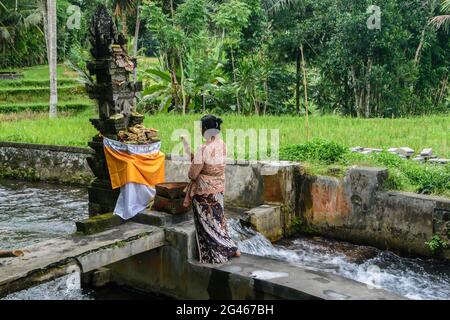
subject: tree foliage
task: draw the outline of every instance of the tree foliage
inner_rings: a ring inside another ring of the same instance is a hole
[[[148,53],[155,53],[159,58],[160,66],[153,68],[169,76],[170,81],[155,78],[151,71],[143,74],[148,93],[142,103],[153,109],[193,112],[211,110],[215,112],[236,112],[242,114],[260,114],[305,113],[304,80],[309,104],[308,113],[331,113],[362,117],[396,117],[449,111],[449,98],[448,79],[450,55],[448,20],[449,0],[404,1],[378,0],[380,27],[373,28],[367,23],[374,17],[373,1],[327,0],[142,0],[140,14],[143,22],[140,43]],[[0,46],[2,57],[0,67],[22,66],[46,62],[45,45],[39,14],[39,0],[19,1],[18,11],[13,0],[0,0]],[[100,0],[58,0],[58,57],[74,60],[80,64],[87,58],[85,38],[89,17]],[[108,5],[112,13],[116,11],[131,32],[136,20],[133,2],[108,0]],[[68,5],[80,5],[82,16],[80,30],[68,30],[65,26]],[[124,10],[116,10],[120,2]],[[302,57],[306,67],[303,71]]]

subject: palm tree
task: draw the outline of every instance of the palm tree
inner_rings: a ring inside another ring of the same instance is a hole
[[[138,44],[139,32],[141,19],[140,21],[140,0],[137,0],[136,7],[136,19],[135,30],[133,46],[133,57],[137,57]],[[137,68],[135,68],[133,72],[133,78],[136,82],[137,78]]]
[[[122,25],[122,32],[126,37],[128,33],[127,26],[127,13],[132,12],[135,7],[135,1],[133,0],[114,0],[113,4],[114,14],[116,18],[120,17]]]
[[[49,66],[50,84],[49,116],[52,118],[57,117],[57,105],[58,101],[57,88],[57,35],[56,0],[46,0],[46,3],[44,5],[44,21],[47,25],[46,29],[47,33],[46,37],[48,62]]]
[[[37,3],[29,1],[25,8],[19,5],[18,1],[15,2],[14,8],[9,8],[5,1],[0,1],[0,51],[4,51],[8,48],[14,49],[19,44],[20,35],[32,28],[36,28],[37,32],[42,32],[38,25],[41,23],[41,13],[37,4]]]
[[[450,25],[450,0],[443,0],[441,4],[441,10],[443,14],[433,17],[430,22],[438,28],[444,27],[444,29],[448,29],[449,23]]]

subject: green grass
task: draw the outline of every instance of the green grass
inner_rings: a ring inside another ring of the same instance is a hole
[[[48,66],[33,66],[35,67],[25,68],[18,70],[24,74],[24,78],[18,80],[0,81],[0,114],[5,114],[25,111],[44,112],[48,110],[50,93],[48,75]],[[77,76],[73,71],[69,70],[63,65],[58,65],[58,109],[61,111],[77,111],[84,110],[96,104],[91,100],[90,101],[83,87],[77,80]]]
[[[450,116],[434,116],[398,119],[358,119],[333,116],[321,116],[319,117],[310,117],[311,138],[318,138],[336,142],[348,147],[357,145],[366,147],[383,148],[409,146],[418,152],[423,148],[429,147],[433,148],[435,154],[445,157],[450,157],[450,152],[448,143],[450,132]],[[85,145],[90,138],[95,132],[88,119],[95,116],[92,111],[86,111],[74,117],[53,120],[47,119],[27,119],[11,123],[0,123],[0,140],[12,141],[8,137],[20,131],[22,136],[18,141],[29,142],[40,141],[44,144],[49,135],[42,135],[42,130],[51,131],[57,126],[62,133],[65,129],[67,133],[53,138],[54,144],[69,145]],[[306,142],[306,136],[304,126],[304,117],[283,116],[249,117],[233,115],[224,115],[222,129],[245,129],[249,128],[262,129],[280,129],[280,145],[296,144]],[[171,141],[172,132],[177,129],[184,129],[193,134],[195,122],[202,116],[197,114],[184,116],[167,114],[158,114],[153,116],[146,116],[145,125],[159,129],[163,144],[163,150],[168,153],[179,140]],[[67,137],[77,131],[76,137]]]
[[[45,102],[34,102],[30,103],[18,103],[4,104],[0,104],[0,113],[13,113],[29,111],[36,112],[45,112],[49,109],[49,104]],[[92,108],[93,106],[91,101],[87,100],[74,100],[68,101],[58,101],[58,111],[72,111],[76,112]]]
[[[34,102],[38,103],[41,102],[45,102],[48,104],[50,93],[49,88],[41,87],[18,87],[16,88],[0,88],[0,104],[6,104],[29,103]],[[70,85],[72,86],[58,86],[58,102],[62,101],[73,100],[74,98],[79,99],[90,100],[85,92],[83,87]],[[95,102],[91,102],[92,106]]]
[[[17,80],[4,80],[0,81],[0,89],[5,90],[16,88],[24,87],[43,88],[49,88],[49,80],[44,78],[40,79],[31,79],[23,80],[25,79]],[[67,86],[80,85],[80,82],[75,78],[64,78],[62,79],[58,79],[58,86]]]
[[[49,70],[48,65],[39,65],[35,66],[17,69],[11,70],[0,70],[1,71],[15,71],[23,74],[23,78],[17,81],[35,80],[39,81],[45,79],[49,79]],[[61,64],[57,66],[57,76],[58,80],[61,79],[69,79],[76,80],[77,74],[65,66],[66,65]],[[0,80],[0,87],[2,82]]]

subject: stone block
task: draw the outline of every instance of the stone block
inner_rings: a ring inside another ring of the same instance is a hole
[[[99,233],[106,230],[120,225],[124,223],[122,219],[118,216],[111,213],[96,215],[85,220],[76,222],[77,233],[78,231],[86,235],[91,234]]]
[[[232,204],[233,206],[250,207],[256,206],[261,204],[264,202],[263,195],[263,179],[261,175],[261,164],[254,164],[252,165],[230,165],[225,167],[225,176],[226,180],[225,187],[225,204]]]
[[[414,154],[414,150],[408,147],[402,147],[398,149],[397,153],[398,153],[404,156],[409,157],[413,155]]]
[[[424,157],[428,157],[432,156],[432,148],[427,148],[423,149],[420,153],[420,155]]]
[[[390,153],[397,153],[398,152],[398,148],[389,148],[387,151]]]
[[[366,148],[366,150],[371,150],[372,152],[379,153],[383,151],[383,149],[377,148]]]
[[[429,163],[440,164],[446,164],[450,163],[450,159],[436,158],[437,159],[432,159],[428,160]]]
[[[293,204],[295,198],[294,189],[295,172],[299,164],[285,161],[281,161],[279,162],[263,162],[263,165],[261,169],[261,175],[263,179],[263,188],[264,202],[269,203]]]
[[[189,212],[183,214],[173,215],[168,213],[152,210],[144,210],[134,217],[132,221],[139,223],[150,225],[159,226],[166,226],[175,224],[183,222],[189,220],[190,216]]]
[[[382,186],[388,177],[388,170],[385,168],[372,168],[356,167],[349,170],[347,174],[346,179],[349,183],[350,190],[348,190],[353,207],[353,211],[359,213],[368,211],[371,207],[375,198],[375,194]]]
[[[363,151],[364,148],[359,146],[354,147],[350,148],[350,151],[353,152],[359,152]]]
[[[283,234],[283,227],[281,213],[281,208],[278,206],[266,205],[262,205],[246,212],[247,220],[254,229],[262,234],[271,241],[275,241],[280,239]]]
[[[316,225],[333,227],[342,226],[350,214],[351,212],[351,207],[350,200],[346,191],[345,185],[341,179],[330,177],[321,176],[311,182],[310,191],[310,196],[312,204],[309,212],[305,212],[304,216],[310,224]]]

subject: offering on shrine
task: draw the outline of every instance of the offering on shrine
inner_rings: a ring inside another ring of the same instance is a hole
[[[131,144],[147,144],[156,142],[160,141],[158,137],[158,130],[153,128],[145,128],[142,124],[138,124],[128,128],[127,130],[122,130],[118,132],[117,137],[118,135],[118,140],[124,143]]]

